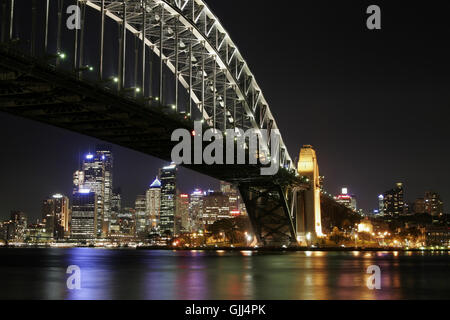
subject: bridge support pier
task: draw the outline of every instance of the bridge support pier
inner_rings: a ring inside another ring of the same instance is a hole
[[[296,239],[294,226],[286,198],[281,186],[270,183],[263,185],[256,185],[248,183],[243,183],[239,185],[239,190],[246,206],[253,230],[259,245],[268,247],[273,246],[279,247],[284,245],[289,246],[296,245]]]
[[[315,230],[314,207],[314,199],[310,196],[311,190],[301,190],[296,193],[295,197],[296,207],[293,213],[295,219],[296,234],[297,242],[302,246],[307,246],[312,244],[317,241],[317,234]]]

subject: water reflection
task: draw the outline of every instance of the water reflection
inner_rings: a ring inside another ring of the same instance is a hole
[[[221,250],[215,251],[173,251],[111,250],[88,248],[66,249],[10,249],[0,250],[1,267],[0,298],[5,299],[187,299],[195,300],[208,299],[434,299],[450,298],[450,276],[448,272],[450,258],[448,252],[347,252],[321,252],[317,251],[264,253],[251,251],[230,252]],[[66,284],[67,276],[66,271],[69,264],[81,267],[81,290],[68,290]],[[370,265],[378,265],[381,269],[382,290],[369,290],[366,285],[369,275],[366,271]]]

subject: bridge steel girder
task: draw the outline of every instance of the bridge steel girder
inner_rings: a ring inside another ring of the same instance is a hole
[[[259,245],[267,247],[291,246],[296,244],[296,235],[295,226],[293,222],[292,215],[286,197],[286,190],[281,186],[268,181],[264,184],[244,183],[239,183],[239,191],[245,203],[246,207],[251,223],[253,231]]]

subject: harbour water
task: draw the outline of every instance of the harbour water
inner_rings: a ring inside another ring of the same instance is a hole
[[[366,252],[362,251],[342,252],[322,252],[318,251],[288,252],[169,251],[156,250],[79,248],[17,249],[5,248],[0,250],[0,299],[185,299],[190,300],[213,299],[225,300],[232,299],[286,299],[290,300],[311,299],[450,299],[450,253],[446,251],[438,252]],[[375,264],[381,268],[381,290],[370,290],[366,284],[368,277],[367,268]],[[81,274],[81,290],[69,290],[66,283],[69,276],[66,272],[70,265],[80,266]]]

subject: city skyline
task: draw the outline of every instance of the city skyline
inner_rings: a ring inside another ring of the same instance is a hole
[[[135,174],[134,178],[138,182],[130,181],[126,185],[120,182],[125,180],[124,176],[128,176],[129,171],[120,169],[115,165],[113,168],[113,176],[118,178],[119,183],[113,183],[113,189],[120,188],[122,197],[123,206],[130,207],[134,207],[134,203],[137,195],[145,193],[146,188],[148,188],[161,168],[170,164],[169,162],[161,160],[151,156],[141,154],[118,146],[106,144],[111,147],[114,158],[119,164],[124,162],[123,155],[125,157],[131,153],[137,160],[139,170],[147,172],[148,176],[137,171],[136,167],[133,167]],[[24,206],[16,205],[9,205],[13,202],[8,198],[0,204],[0,218],[5,219],[9,217],[11,211],[17,210],[25,212],[31,218],[41,218],[41,201],[52,195],[60,193],[70,197],[73,190],[73,172],[70,175],[70,169],[69,172],[53,172],[54,176],[60,177],[69,176],[69,180],[65,179],[59,183],[55,178],[53,183],[54,187],[45,192],[37,187],[30,197],[39,200],[32,202],[26,202]],[[177,181],[177,188],[182,193],[192,193],[195,189],[210,190],[219,190],[220,181],[189,170],[182,167],[178,167],[180,177]],[[378,196],[400,181],[393,181],[382,189],[374,193],[369,201],[360,200],[368,197],[363,193],[356,191],[354,187],[348,184],[340,184],[336,186],[336,190],[329,189],[326,177],[325,178],[324,187],[325,191],[330,192],[333,196],[338,195],[344,187],[348,188],[355,197],[358,202],[358,209],[361,208],[367,214],[372,213],[374,209],[378,209]],[[94,153],[97,145],[106,145],[101,141],[87,137],[80,137],[88,142],[86,148],[76,148],[78,152],[72,156],[72,162],[77,164],[73,171],[75,171],[81,168],[86,155]],[[405,203],[414,204],[415,200],[421,198],[427,192],[436,192],[441,195],[443,201],[445,202],[445,191],[417,186],[411,188],[418,191],[412,195],[410,191],[411,186],[406,183],[402,182],[405,188]],[[51,128],[64,135],[80,135],[68,132],[64,130],[56,128]],[[150,160],[151,165],[147,167],[145,166],[146,158]],[[20,203],[25,199],[20,199],[15,203]],[[67,145],[67,149],[76,149]],[[40,126],[36,122],[32,125]],[[320,153],[318,156],[320,166]],[[117,157],[114,150],[117,150]],[[41,194],[44,197],[38,198]],[[53,159],[57,164],[57,159]],[[24,195],[29,193],[27,190]],[[64,159],[71,158],[69,156]]]
[[[446,60],[450,52],[448,44],[426,36],[431,32],[442,40],[448,27],[443,17],[445,10],[405,8],[392,3],[384,4],[383,24],[387,28],[373,34],[364,27],[364,5],[329,3],[325,6],[309,3],[301,3],[300,19],[279,19],[280,25],[276,28],[262,21],[269,21],[279,14],[245,2],[230,0],[227,4],[216,1],[208,4],[222,21],[235,21],[225,26],[247,58],[275,114],[292,157],[296,158],[303,144],[310,144],[317,150],[322,174],[326,176],[325,185],[329,192],[337,194],[342,186],[348,186],[358,196],[359,205],[368,211],[377,207],[376,196],[397,182],[404,182],[407,200],[412,201],[426,190],[433,190],[440,193],[444,201],[450,199],[446,161],[449,156],[445,117],[436,116],[447,109],[447,84],[445,78],[450,70]],[[1,113],[0,118],[0,140],[6,153],[0,160],[1,168],[14,168],[5,172],[0,184],[3,200],[0,204],[0,215],[4,216],[15,207],[31,213],[36,209],[27,202],[36,202],[49,194],[69,190],[66,186],[58,183],[77,162],[72,156],[87,146],[94,146],[100,141]],[[122,172],[117,173],[117,185],[121,185],[128,203],[134,201],[132,195],[147,184],[142,177],[147,172],[149,181],[164,161],[114,146]],[[294,35],[302,39],[290,53],[264,44],[264,35],[280,37],[280,44]],[[211,184],[211,179],[195,174],[187,173],[188,180],[199,186]],[[266,63],[269,61],[282,61],[285,63]],[[398,16],[412,18],[396,20]],[[273,81],[281,76],[284,81]],[[249,38],[248,33],[258,35]],[[31,176],[36,181],[27,181]],[[290,18],[293,13],[285,12]],[[393,137],[406,137],[399,140]]]

